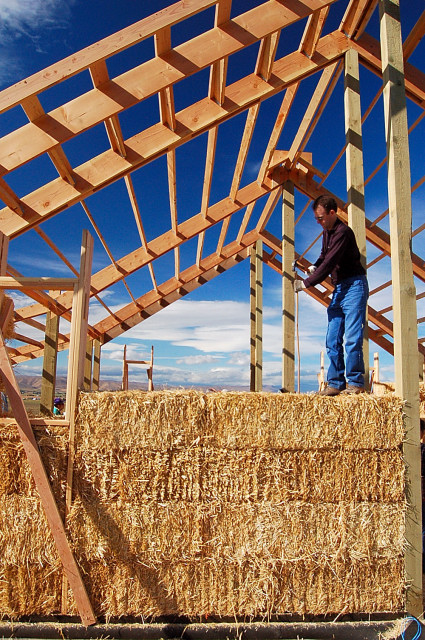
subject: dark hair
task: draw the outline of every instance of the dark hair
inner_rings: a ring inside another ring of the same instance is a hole
[[[335,200],[332,196],[322,195],[316,198],[313,203],[312,206],[313,211],[315,211],[319,205],[323,207],[328,214],[332,210],[337,211],[337,204]]]

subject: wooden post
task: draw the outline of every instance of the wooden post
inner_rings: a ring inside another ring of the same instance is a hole
[[[147,371],[148,379],[148,391],[152,391],[154,390],[153,379],[153,365],[154,351],[154,347],[152,344],[151,349],[150,365]]]
[[[13,412],[17,427],[46,516],[53,537],[68,580],[73,592],[74,596],[83,624],[87,626],[96,622],[95,616],[77,565],[68,541],[65,530],[37,444],[7,352],[1,325],[0,330],[0,372]]]
[[[374,382],[379,382],[380,380],[379,361],[379,354],[378,352],[374,352]]]
[[[294,242],[294,184],[290,181],[286,181],[283,187],[282,226],[282,341],[282,391],[287,392],[295,392],[295,296],[293,287],[294,277],[293,264],[295,259]]]
[[[250,351],[251,355],[250,364],[250,391],[262,391],[262,279],[262,240],[257,240],[255,245],[251,246],[250,263],[250,328],[251,326]]]
[[[68,372],[66,402],[66,416],[69,421],[69,449],[65,501],[65,518],[69,514],[72,498],[72,489],[75,448],[75,417],[78,392],[83,386],[89,306],[91,273],[93,250],[93,239],[87,230],[83,230],[80,265],[80,273],[74,289],[69,351]],[[67,582],[64,576],[62,587],[62,613],[67,614]]]
[[[99,391],[100,379],[100,365],[101,347],[100,340],[96,339],[94,341],[93,368],[93,372],[92,387],[93,391]]]
[[[59,317],[48,310],[46,317],[45,340],[44,348],[42,378],[41,383],[40,412],[44,415],[52,416],[56,379],[57,354],[58,346]]]
[[[123,363],[122,384],[122,390],[124,391],[128,390],[128,366],[126,358],[126,353],[127,347],[128,346],[124,345],[123,354]]]
[[[406,497],[408,506],[406,516],[406,541],[405,564],[407,591],[407,612],[418,617],[422,612],[422,586],[421,463],[419,433],[419,389],[417,367],[418,350],[416,297],[411,258],[411,184],[406,103],[399,2],[395,0],[379,0],[384,108],[387,148],[388,186],[393,294],[394,357],[395,371],[395,393],[405,401],[404,411],[406,434],[403,450],[406,464]]]
[[[87,338],[86,344],[86,348],[84,366],[84,370],[83,389],[90,392],[92,384],[92,371],[93,349],[93,341],[91,338]]]
[[[346,144],[346,167],[348,224],[353,230],[360,253],[362,266],[366,269],[366,238],[365,215],[364,179],[360,95],[358,54],[356,50],[350,48],[345,55],[345,84],[344,97]],[[369,357],[368,324],[366,316],[363,344],[363,355],[365,371],[364,380],[365,389],[369,389]]]
[[[321,350],[320,355],[320,372],[318,376],[319,387],[319,391],[322,391],[325,387],[325,377],[324,356],[324,352],[325,351]]]

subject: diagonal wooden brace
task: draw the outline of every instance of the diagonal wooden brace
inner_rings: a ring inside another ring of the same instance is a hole
[[[96,619],[78,567],[69,544],[64,527],[40,453],[19,389],[7,352],[2,330],[6,325],[11,312],[10,307],[14,308],[12,301],[5,300],[0,317],[0,373],[13,413],[34,480],[61,560],[68,580],[73,592],[77,607],[83,623],[86,626],[96,623]]]

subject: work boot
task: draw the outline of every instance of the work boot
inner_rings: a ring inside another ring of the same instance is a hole
[[[338,395],[343,391],[341,390],[331,386],[326,386],[323,390],[319,392],[319,395],[324,396],[334,396]]]
[[[354,395],[365,392],[365,391],[364,387],[357,386],[353,385],[347,385],[346,389],[341,392],[345,395]]]

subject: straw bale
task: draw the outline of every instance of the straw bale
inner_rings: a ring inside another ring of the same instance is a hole
[[[280,614],[319,615],[364,611],[373,612],[403,610],[403,562],[401,558],[361,562],[326,564],[319,566],[315,561],[287,562],[276,559],[271,561],[259,559],[254,562],[229,562],[226,558],[216,561],[164,563],[156,571],[139,564],[134,567],[112,564],[92,564],[83,567],[92,572],[86,581],[88,591],[97,612],[107,617],[134,616],[142,619],[177,614],[192,617],[194,611],[202,618],[221,617],[243,619],[253,617],[267,619]]]
[[[261,447],[265,449],[295,449],[335,447],[342,446],[349,449],[364,448],[390,448],[400,445],[403,440],[402,400],[393,396],[379,398],[364,394],[353,397],[326,398],[316,395],[230,392],[205,394],[194,391],[172,392],[115,392],[81,393],[79,397],[78,434],[78,446],[88,445],[98,450],[131,449],[141,445],[154,449],[194,446],[198,445],[221,448]]]
[[[405,498],[401,445],[404,438],[402,404],[399,398],[367,396],[328,398],[295,394],[204,393],[186,392],[122,392],[80,393],[76,432],[76,449],[72,508],[67,523],[69,537],[96,614],[109,617],[132,616],[145,619],[166,616],[269,617],[283,613],[312,614],[400,611],[404,608]],[[60,611],[60,572],[58,559],[15,427],[0,426],[0,462],[6,471],[0,482],[0,616],[48,615]],[[36,436],[56,496],[62,509],[66,472],[67,428],[37,427]],[[69,590],[69,613],[78,613]]]
[[[225,558],[232,562],[281,559],[287,561],[316,561],[319,565],[326,561],[397,557],[404,552],[404,520],[405,508],[403,503],[383,504],[347,502],[320,504],[294,502],[275,505],[269,503],[237,505],[218,502],[203,504],[167,503],[140,505],[136,510],[130,501],[126,504],[82,502],[78,497],[74,502],[68,523],[74,547],[84,551],[85,556],[97,562],[110,563],[112,558],[119,564],[132,565],[142,564],[153,569],[160,567],[164,562],[192,561],[202,559],[219,560]]]
[[[114,451],[78,450],[76,459],[75,492],[90,500],[115,501],[129,501],[133,504],[170,501],[206,502],[214,500],[233,503],[256,502],[279,503],[283,501],[302,500],[309,502],[336,502],[342,500],[398,501],[403,499],[404,485],[404,463],[400,449],[347,451],[343,449],[291,451],[254,449],[239,450],[195,447],[187,449],[152,450],[139,447],[129,451]]]

